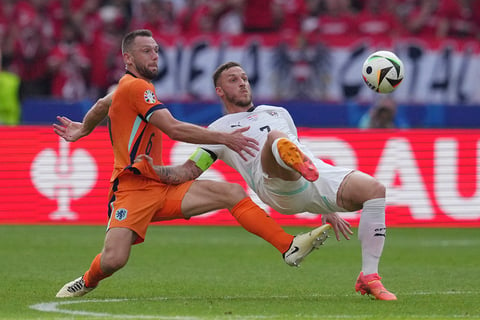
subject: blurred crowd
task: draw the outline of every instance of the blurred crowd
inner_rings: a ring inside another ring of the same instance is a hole
[[[22,82],[22,93],[27,96],[49,96],[74,100],[84,97],[95,98],[104,94],[125,72],[120,51],[120,43],[124,34],[132,29],[149,28],[157,38],[163,35],[226,34],[275,33],[313,33],[321,35],[383,35],[388,36],[405,35],[442,38],[446,37],[477,38],[480,33],[480,0],[227,0],[9,0],[2,0],[0,11],[0,48],[3,56],[1,69],[18,75]]]

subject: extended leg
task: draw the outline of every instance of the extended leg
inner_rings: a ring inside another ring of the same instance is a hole
[[[201,180],[197,180],[192,185],[182,202],[182,211],[185,216],[188,217],[223,208],[227,208],[243,228],[252,233],[262,238],[273,245],[283,256],[286,263],[292,266],[298,266],[301,261],[314,249],[320,246],[327,239],[327,232],[330,226],[324,226],[317,228],[306,234],[299,235],[295,237],[287,233],[262,209],[249,198],[244,190],[240,185],[220,182]]]

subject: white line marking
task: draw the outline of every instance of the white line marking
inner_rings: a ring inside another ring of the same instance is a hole
[[[67,305],[86,303],[98,303],[115,302],[132,301],[138,299],[96,299],[92,300],[76,300],[53,302],[35,304],[30,306],[30,308],[36,310],[44,312],[53,312],[66,314],[73,315],[79,315],[97,317],[106,317],[128,319],[163,319],[168,320],[172,319],[181,320],[198,320],[199,318],[194,317],[164,316],[142,315],[133,315],[119,314],[103,313],[84,311],[61,309],[59,307]]]
[[[139,314],[135,315],[106,313],[77,310],[69,310],[61,307],[75,304],[90,303],[100,303],[119,302],[145,300],[155,301],[164,300],[162,301],[189,300],[204,300],[206,297],[196,296],[189,297],[159,297],[136,299],[93,299],[58,301],[40,303],[29,306],[31,309],[43,312],[47,312],[96,317],[100,318],[105,317],[125,319],[149,319],[172,320],[192,320],[211,319],[212,317],[173,316],[151,315],[143,315]],[[434,292],[420,292],[401,293],[399,296],[415,296],[438,295],[479,295],[480,291],[456,291]],[[253,299],[257,300],[264,299],[290,299],[299,297],[281,296],[223,296],[215,299],[222,300]],[[229,318],[234,319],[259,319],[278,318],[280,315],[262,316],[258,315],[242,316],[238,316],[230,315]],[[319,318],[337,318],[352,319],[369,317],[369,315],[343,315],[319,315]],[[430,319],[448,317],[463,317],[460,315],[410,315],[410,318],[417,318]],[[338,297],[338,294],[317,294],[310,297],[326,298],[327,297]],[[356,296],[358,294],[345,294],[344,297]]]

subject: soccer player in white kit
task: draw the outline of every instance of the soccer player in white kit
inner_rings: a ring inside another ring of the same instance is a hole
[[[281,214],[294,214],[304,212],[321,214],[324,221],[331,223],[338,241],[341,232],[347,240],[352,232],[349,224],[336,213],[362,210],[358,231],[358,235],[362,250],[362,268],[355,285],[355,290],[362,294],[369,294],[379,300],[397,300],[396,296],[384,288],[378,273],[378,265],[383,250],[386,230],[385,217],[385,187],[373,177],[359,171],[330,165],[317,158],[299,141],[295,125],[288,111],[281,107],[265,105],[253,106],[251,90],[247,75],[240,65],[234,62],[228,62],[218,67],[213,76],[216,93],[222,101],[227,114],[214,122],[208,127],[214,130],[230,132],[241,127],[251,127],[244,134],[257,140],[262,151],[245,161],[236,153],[223,145],[211,145],[199,147],[186,163],[179,166],[153,166],[161,180],[167,183],[177,183],[199,177],[215,160],[220,159],[240,173],[250,187],[263,202]]]

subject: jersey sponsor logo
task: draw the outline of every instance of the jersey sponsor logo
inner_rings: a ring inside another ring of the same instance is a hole
[[[146,103],[152,104],[156,102],[157,100],[157,99],[154,92],[150,90],[146,90],[144,93],[144,99]]]
[[[256,115],[251,115],[246,118],[250,121],[257,121],[258,119],[258,115],[254,114]]]
[[[115,215],[115,219],[119,221],[125,220],[127,217],[128,210],[123,208],[119,208],[121,209],[116,210]]]
[[[240,122],[235,123],[237,124],[231,124],[230,127],[232,128],[237,127],[241,127],[241,126]]]

